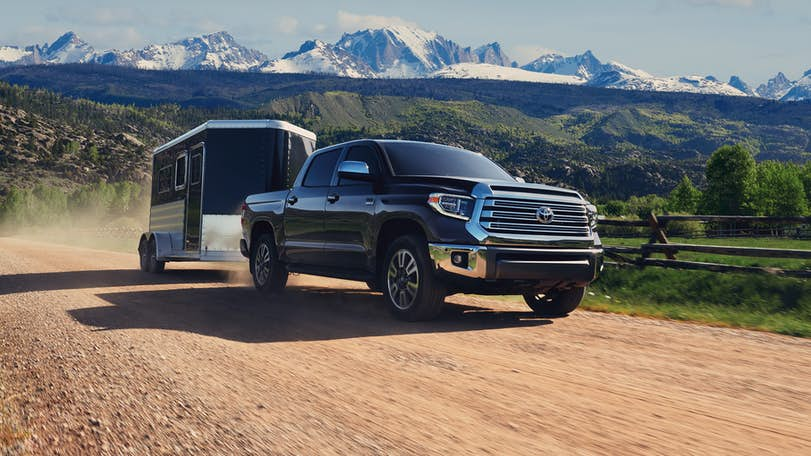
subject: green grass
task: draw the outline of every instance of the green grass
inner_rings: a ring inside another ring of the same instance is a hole
[[[589,295],[582,305],[585,309],[659,318],[693,321],[715,325],[761,330],[802,337],[811,337],[811,281],[766,275],[752,274],[727,274],[704,271],[673,270],[654,267],[643,268],[627,267],[620,268],[607,266],[599,279],[589,288],[594,295]]]

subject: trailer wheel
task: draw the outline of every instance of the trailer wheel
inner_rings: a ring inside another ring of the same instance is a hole
[[[575,310],[580,304],[585,295],[586,287],[576,287],[565,290],[551,290],[543,294],[525,294],[523,298],[536,315],[546,317],[561,317],[566,315]]]
[[[156,246],[156,242],[154,237],[147,241],[145,250],[144,250],[146,258],[141,259],[143,271],[151,273],[160,273],[164,271],[165,267],[165,261],[160,261],[157,259]],[[145,261],[146,265],[146,270],[143,265]]]
[[[138,251],[139,255],[139,264],[141,272],[149,272],[148,242],[146,238],[142,237],[139,243]]]
[[[271,294],[281,292],[285,287],[288,277],[288,272],[283,264],[279,261],[274,240],[271,234],[262,234],[253,245],[251,251],[251,271],[255,287],[261,292],[267,294]]]

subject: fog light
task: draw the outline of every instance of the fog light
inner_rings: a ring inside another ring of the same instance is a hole
[[[453,252],[451,258],[452,264],[458,267],[464,268],[468,268],[468,254],[465,252]]]

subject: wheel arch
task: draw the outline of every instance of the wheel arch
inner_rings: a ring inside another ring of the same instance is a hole
[[[396,239],[402,236],[413,234],[420,235],[426,238],[427,232],[421,223],[413,218],[407,217],[393,217],[383,222],[378,232],[375,249],[375,272],[379,273],[389,245]]]

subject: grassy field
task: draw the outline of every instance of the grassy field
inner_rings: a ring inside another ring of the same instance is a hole
[[[762,330],[803,337],[811,337],[811,281],[758,274],[726,274],[703,271],[689,271],[658,268],[615,267],[607,266],[600,279],[591,286],[589,295],[583,305],[585,309],[634,315],[693,321],[717,325]],[[685,252],[677,255],[678,259],[749,266],[766,266],[790,269],[811,269],[811,261],[805,260],[738,257]],[[811,241],[772,238],[750,239],[686,239],[672,238],[671,242],[717,245],[802,249],[811,249]],[[626,239],[610,238],[603,240],[604,245],[640,246],[648,239]]]

